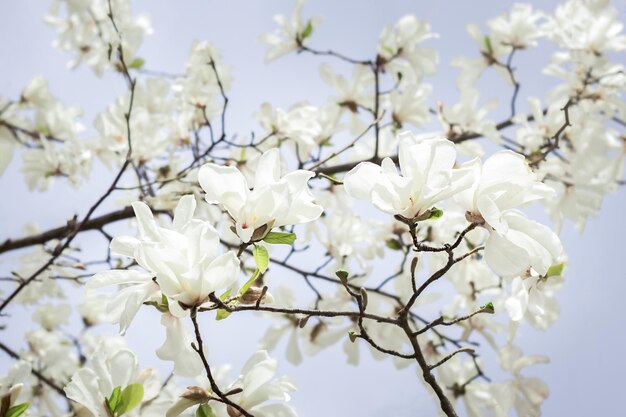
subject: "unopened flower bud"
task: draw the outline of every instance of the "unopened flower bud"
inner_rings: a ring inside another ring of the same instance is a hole
[[[261,297],[261,302],[266,301],[266,293],[267,289],[263,289],[267,287],[256,287],[252,286],[244,294],[240,295],[239,300],[242,304],[253,304],[257,302]]]
[[[468,211],[465,213],[465,217],[467,221],[480,225],[484,225],[485,224],[485,220],[480,213],[472,212]]]
[[[242,417],[242,414],[237,410],[233,407],[229,405],[228,407],[227,405],[227,412],[229,416],[230,417]]]

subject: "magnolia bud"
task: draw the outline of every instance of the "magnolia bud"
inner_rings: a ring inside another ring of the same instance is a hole
[[[472,212],[468,211],[465,213],[465,217],[467,221],[480,225],[484,225],[485,224],[485,220],[480,213]]]
[[[266,287],[260,288],[262,287],[256,287],[252,286],[244,294],[239,295],[239,301],[243,304],[253,304],[257,302],[261,297],[261,302],[265,301],[266,295],[266,291],[267,291]]]
[[[203,402],[207,402],[209,399],[209,395],[208,391],[204,388],[197,386],[188,386],[187,391],[182,394],[181,397],[192,401]]]
[[[227,412],[229,416],[230,417],[242,417],[242,414],[237,410],[233,407],[229,405],[228,407],[227,405]]]

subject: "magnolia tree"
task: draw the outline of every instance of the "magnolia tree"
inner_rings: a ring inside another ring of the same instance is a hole
[[[98,159],[111,173],[103,192],[84,215],[67,217],[67,224],[2,240],[0,254],[20,253],[19,267],[4,269],[0,298],[0,334],[17,331],[16,305],[25,305],[37,327],[25,333],[23,346],[10,346],[0,337],[0,349],[15,361],[0,379],[0,416],[147,416],[296,417],[288,402],[298,383],[277,372],[277,361],[270,354],[282,338],[288,338],[286,360],[295,364],[331,345],[342,344],[349,364],[359,364],[359,354],[391,359],[396,368],[412,367],[445,416],[455,416],[462,407],[469,416],[538,416],[549,387],[531,374],[533,365],[547,361],[546,356],[526,356],[516,342],[516,331],[522,322],[547,330],[559,316],[554,296],[561,285],[566,257],[557,233],[520,211],[531,203],[543,204],[558,227],[568,218],[581,228],[599,208],[604,195],[620,185],[624,160],[626,107],[620,98],[626,84],[623,65],[613,62],[626,45],[617,11],[604,0],[569,0],[548,14],[521,3],[488,21],[484,33],[471,24],[467,31],[477,42],[474,50],[454,60],[461,101],[444,106],[424,77],[436,72],[438,57],[429,24],[409,14],[383,29],[369,56],[357,57],[314,42],[320,19],[302,14],[299,0],[291,16],[275,16],[276,31],[262,35],[270,62],[288,54],[312,54],[322,58],[321,77],[335,92],[322,107],[299,102],[287,110],[261,104],[256,135],[236,134],[228,123],[231,74],[217,47],[205,41],[192,44],[183,74],[148,72],[138,52],[150,20],[134,14],[127,0],[55,1],[45,19],[57,32],[55,47],[73,54],[70,67],[87,66],[97,74],[115,73],[128,90],[95,118],[93,134],[81,131],[79,109],[57,100],[44,78],[34,78],[17,97],[0,97],[0,173],[12,158],[21,158],[25,182],[30,190],[51,191],[53,181],[67,182],[79,190]],[[264,312],[256,320],[268,330],[246,363],[234,363],[234,374],[210,358],[214,339],[202,324],[252,312]],[[132,321],[141,309],[160,315],[158,358],[170,364],[170,376],[145,368],[124,340],[138,325]],[[540,43],[551,43],[555,49],[548,67],[536,69],[554,76],[554,87],[544,98],[518,97],[521,83],[514,62]],[[478,105],[477,79],[494,70],[510,88],[509,116],[502,120],[489,119],[490,108]],[[503,372],[489,376],[480,359],[493,351]],[[71,315],[81,317],[84,328],[61,329]],[[442,281],[453,290],[436,299],[433,287]],[[351,65],[350,77],[333,71],[333,62]],[[131,223],[127,234],[110,231],[113,222]],[[83,295],[79,300],[50,303],[68,292]],[[102,236],[103,244],[82,242],[87,233]],[[287,286],[276,285],[276,275],[292,274]],[[104,336],[111,323],[119,326],[119,335]],[[521,100],[529,104],[530,113],[517,112]],[[120,206],[103,213],[107,199]],[[293,293],[306,294],[308,302],[299,302]]]

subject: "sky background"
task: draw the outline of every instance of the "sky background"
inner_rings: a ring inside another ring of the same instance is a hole
[[[565,286],[557,296],[561,309],[561,318],[545,333],[524,326],[517,342],[527,354],[546,354],[552,363],[529,368],[524,374],[541,378],[550,386],[550,397],[543,406],[544,416],[619,415],[624,405],[618,400],[623,393],[626,362],[624,354],[626,303],[626,277],[623,268],[626,192],[621,188],[616,194],[608,195],[597,218],[590,220],[584,233],[580,235],[568,222],[560,233],[569,257]],[[267,65],[263,63],[266,47],[257,41],[259,34],[274,30],[273,14],[291,14],[292,2],[285,0],[245,1],[186,1],[145,0],[133,2],[134,11],[149,14],[155,34],[147,37],[138,55],[146,59],[146,69],[181,72],[193,40],[209,40],[222,51],[223,60],[233,68],[233,78],[228,124],[230,133],[246,134],[259,129],[252,116],[264,100],[284,109],[303,99],[320,106],[332,92],[319,78],[319,65],[325,61],[338,70],[347,68],[330,59],[293,54]],[[454,82],[457,72],[448,62],[458,55],[476,56],[476,46],[464,27],[471,22],[481,24],[511,7],[512,1],[449,1],[427,2],[354,0],[346,1],[317,0],[305,5],[304,16],[324,15],[324,21],[314,33],[309,45],[319,49],[331,48],[357,58],[372,58],[381,29],[409,12],[428,21],[441,38],[427,43],[440,52],[439,74],[425,80],[434,86],[429,102],[455,103],[459,96]],[[273,354],[281,361],[279,374],[292,374],[300,388],[291,401],[300,416],[436,416],[435,405],[422,387],[414,367],[398,372],[389,360],[374,362],[369,354],[362,355],[362,365],[356,368],[346,365],[340,344],[306,361],[297,368],[285,362],[283,344]],[[126,90],[121,78],[110,74],[98,79],[86,66],[73,71],[65,69],[69,56],[51,48],[54,32],[41,21],[49,2],[27,0],[3,3],[5,18],[0,28],[0,94],[14,99],[34,76],[45,75],[53,94],[67,103],[84,108],[83,122],[89,130],[95,115]],[[0,240],[20,235],[24,224],[35,221],[42,230],[62,224],[74,213],[83,214],[108,185],[112,174],[97,165],[89,183],[77,192],[59,181],[46,193],[29,193],[20,172],[22,158],[16,157],[0,180]],[[215,364],[230,362],[237,373],[269,322],[233,317],[226,326],[206,319],[211,359]],[[527,110],[524,98],[532,95],[543,98],[555,81],[540,72],[548,61],[550,48],[542,47],[518,54],[515,62],[522,85],[518,111]],[[146,365],[160,366],[153,353],[164,337],[153,313],[142,310],[129,334],[129,342]],[[492,114],[496,121],[507,117],[510,88],[498,78],[486,76],[479,83],[483,100],[498,98],[502,106]],[[19,349],[22,333],[30,320],[16,307],[8,329],[0,333],[2,341]],[[0,353],[0,375],[5,374],[10,361]],[[540,8],[550,12],[557,2],[543,1]],[[88,236],[81,242],[103,244],[96,236]],[[10,262],[13,254],[0,259],[0,268]],[[618,9],[626,10],[626,1],[613,2]],[[114,207],[113,201],[102,207],[102,214]]]

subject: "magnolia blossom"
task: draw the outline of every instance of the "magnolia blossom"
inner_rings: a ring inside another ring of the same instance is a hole
[[[216,230],[207,222],[193,218],[196,206],[195,196],[188,195],[181,198],[174,212],[173,229],[168,229],[158,226],[148,206],[139,202],[133,204],[139,227],[140,238],[125,236],[115,238],[111,244],[111,252],[133,258],[147,272],[134,270],[111,270],[96,274],[88,283],[88,291],[111,285],[125,285],[107,303],[107,310],[113,322],[119,322],[121,333],[125,333],[140,307],[148,300],[162,312],[161,322],[166,329],[166,341],[156,352],[161,359],[174,361],[174,372],[179,375],[195,376],[202,370],[196,354],[190,347],[191,339],[181,320],[187,315],[190,308],[195,308],[206,302],[210,293],[228,289],[236,283],[239,270],[239,261],[233,252],[218,254],[219,238]]]
[[[321,215],[323,208],[313,202],[313,197],[307,185],[308,180],[315,175],[311,171],[301,170],[293,171],[281,177],[280,170],[281,166],[279,149],[273,148],[263,154],[259,160],[254,180],[254,187],[251,191],[244,176],[236,167],[218,165],[211,163],[204,165],[200,170],[198,177],[200,184],[206,193],[206,201],[211,204],[222,204],[234,221],[236,233],[244,243],[260,239],[274,227],[311,222]]]
[[[562,246],[557,236],[547,227],[529,220],[521,213],[513,209],[533,201],[546,198],[555,194],[552,189],[539,181],[537,177],[530,169],[523,156],[510,151],[501,151],[489,158],[481,167],[476,164],[474,174],[479,177],[472,187],[458,195],[457,199],[467,210],[467,219],[487,226],[491,232],[485,246],[485,258],[490,267],[498,274],[506,277],[520,275],[532,266],[539,274],[544,274],[562,252]]]
[[[321,114],[319,109],[313,106],[303,103],[295,105],[287,111],[280,108],[273,109],[269,103],[265,103],[261,105],[261,111],[256,115],[262,127],[268,132],[267,136],[272,138],[275,145],[279,147],[282,141],[288,140],[289,144],[294,145],[296,153],[301,160],[306,160],[309,156],[313,148],[323,139],[328,139],[320,137],[323,129],[320,118],[328,115]]]
[[[109,351],[104,347],[93,354],[90,364],[83,367],[72,376],[71,380],[64,389],[68,398],[75,401],[87,410],[92,417],[109,417],[110,413],[106,404],[106,399],[111,397],[114,389],[118,387],[122,390],[132,384],[140,384],[144,386],[143,402],[149,400],[158,394],[159,385],[158,376],[150,369],[141,370],[138,365],[136,355],[130,349],[122,349]],[[132,415],[139,415],[133,412]]]
[[[514,278],[511,287],[511,294],[505,301],[504,305],[512,321],[520,321],[523,317],[531,324],[538,329],[545,330],[559,317],[560,309],[554,297],[555,293],[562,286],[564,279],[562,275],[563,263],[550,268],[547,274],[543,276],[534,274]]]
[[[433,49],[418,46],[424,41],[438,36],[430,31],[430,25],[426,22],[420,21],[413,15],[406,15],[399,19],[393,29],[389,26],[385,27],[379,37],[378,52],[384,63],[392,70],[401,69],[403,66],[397,67],[396,57],[400,57],[406,60],[410,64],[410,68],[418,79],[424,74],[432,74],[436,72],[436,67],[439,58],[437,52]]]
[[[354,198],[370,200],[380,210],[409,219],[419,218],[433,208],[435,204],[469,187],[473,178],[469,174],[473,163],[464,164],[461,168],[455,169],[456,151],[453,143],[445,139],[428,139],[420,140],[408,132],[400,134],[399,155],[400,175],[391,158],[385,158],[380,166],[370,162],[362,162],[345,175],[344,184],[347,193]]]
[[[488,24],[493,33],[494,38],[503,45],[521,49],[537,45],[536,39],[543,35],[542,31],[537,22],[545,16],[542,12],[533,11],[532,5],[528,4],[514,4],[509,12],[489,21]]]
[[[290,399],[289,392],[297,389],[289,377],[274,378],[279,363],[274,359],[270,358],[266,351],[260,350],[252,355],[243,367],[241,375],[222,391],[229,392],[240,388],[240,392],[228,396],[228,398],[248,412],[259,417],[297,417],[295,412],[287,403]],[[209,390],[197,386],[189,388],[169,410],[166,414],[167,417],[176,417],[182,413],[188,408],[208,401]],[[220,416],[241,417],[241,413],[232,406],[211,401],[210,405],[217,410],[216,414]]]
[[[94,289],[110,285],[131,284],[118,293],[116,297],[109,303],[109,310],[120,309],[119,318],[121,330],[125,330],[143,302],[153,296],[159,290],[171,301],[168,306],[171,313],[178,317],[186,316],[186,309],[199,305],[209,300],[207,295],[218,290],[229,288],[237,279],[239,268],[239,262],[233,252],[218,254],[219,238],[216,230],[206,222],[193,218],[196,206],[195,196],[191,195],[182,197],[176,208],[172,228],[168,229],[158,226],[148,206],[140,202],[132,203],[139,226],[139,238],[126,236],[116,237],[111,243],[111,252],[134,258],[137,263],[148,272],[132,270],[114,270],[98,273],[89,281],[88,288]]]
[[[53,44],[58,49],[74,52],[74,56],[68,64],[71,69],[85,62],[99,77],[106,70],[114,68],[120,62],[113,53],[109,59],[109,53],[111,49],[116,50],[119,44],[123,48],[125,61],[130,63],[134,61],[136,52],[142,42],[144,34],[151,33],[150,20],[145,16],[133,17],[129,0],[99,0],[90,2],[75,1],[69,2],[53,1],[50,9],[44,20],[56,29],[58,35]],[[109,4],[114,12],[114,16],[117,30],[113,25],[108,15],[109,11]],[[124,35],[119,36],[117,29]]]
[[[315,17],[304,22],[301,16],[301,10],[304,4],[304,0],[297,0],[291,19],[289,19],[283,15],[278,15],[274,16],[274,21],[279,27],[272,33],[267,33],[261,36],[260,40],[270,46],[265,58],[267,62],[271,61],[298,49],[309,35],[310,36],[314,28],[318,26],[321,21],[320,17]]]
[[[232,390],[240,387],[242,392],[228,397],[246,410],[258,417],[272,417],[276,416],[297,417],[295,412],[287,403],[290,399],[289,392],[295,391],[296,387],[291,379],[285,376],[274,380],[278,365],[277,359],[270,358],[266,351],[261,350],[252,355],[243,368],[241,374],[227,389]],[[240,413],[230,407],[227,414],[236,416]]]

